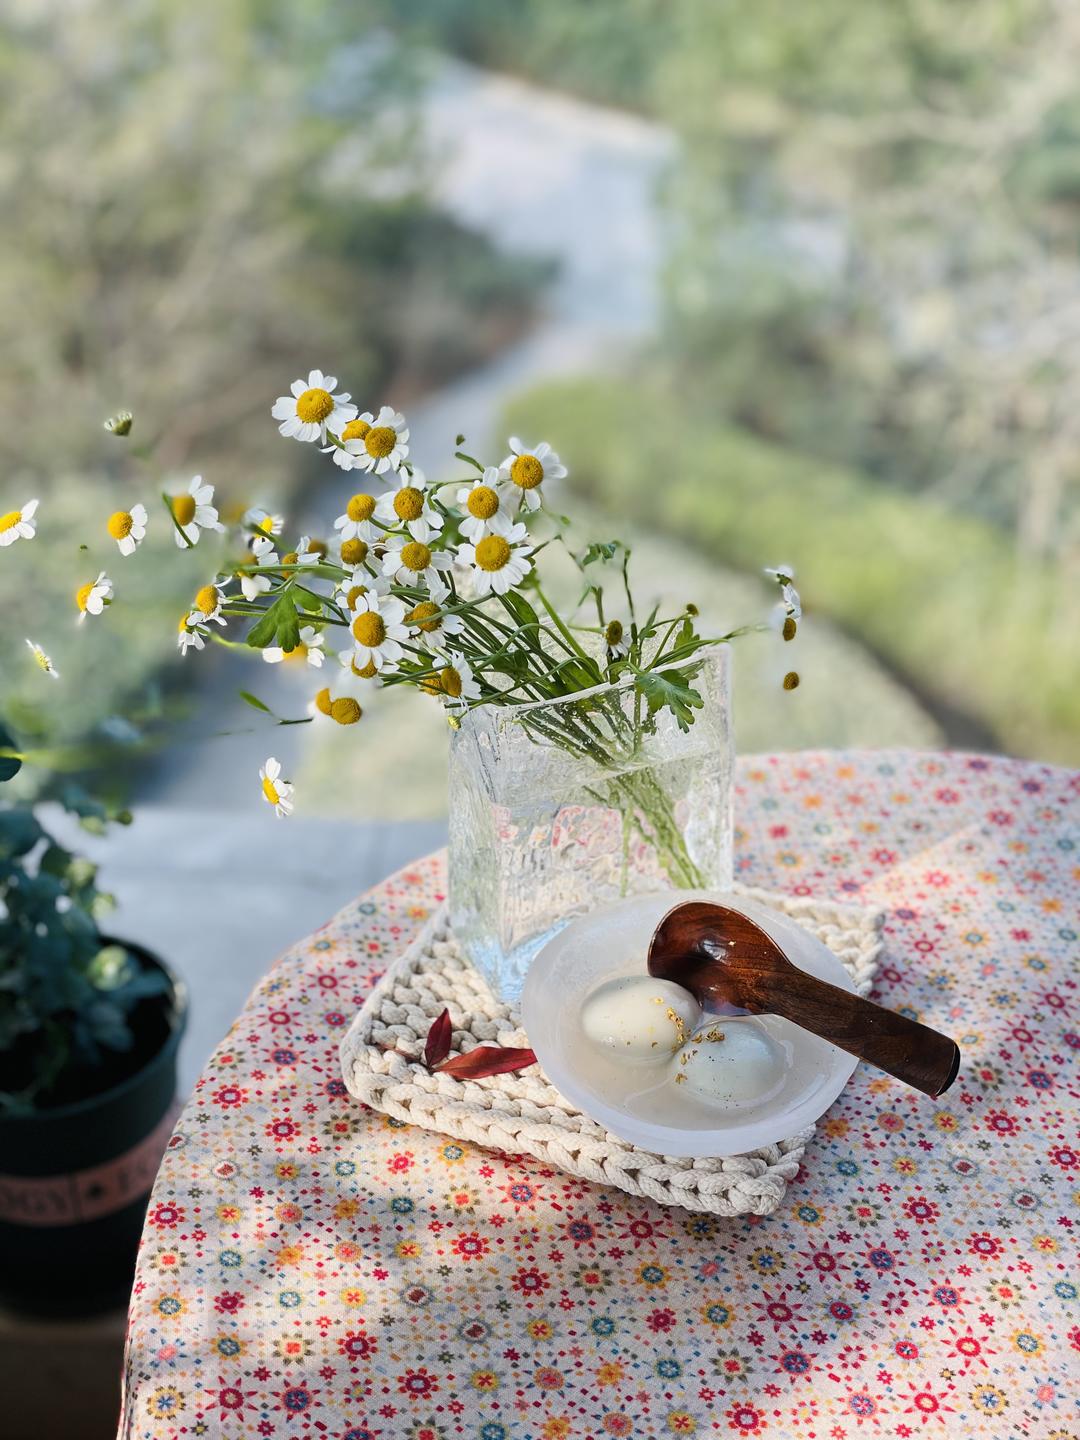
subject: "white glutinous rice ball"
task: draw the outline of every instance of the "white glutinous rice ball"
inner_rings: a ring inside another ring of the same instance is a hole
[[[774,1089],[782,1077],[782,1057],[766,1033],[752,1022],[720,1017],[694,1035],[672,1062],[675,1080],[685,1091],[713,1104],[728,1106],[743,1104],[760,1099]]]
[[[601,984],[587,998],[581,1011],[581,1024],[588,1040],[617,1057],[638,1062],[667,1062],[675,1050],[693,1031],[701,1020],[701,1009],[693,995],[675,983],[646,976],[622,976]]]

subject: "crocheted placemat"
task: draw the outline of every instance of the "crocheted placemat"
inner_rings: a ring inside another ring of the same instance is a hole
[[[340,1049],[343,1078],[350,1093],[364,1104],[401,1121],[505,1153],[527,1155],[573,1175],[667,1204],[723,1216],[772,1213],[778,1206],[814,1132],[813,1125],[790,1138],[737,1157],[702,1159],[660,1156],[615,1137],[564,1099],[537,1065],[524,1072],[463,1081],[428,1071],[420,1061],[430,1024],[446,1007],[454,1023],[452,1049],[465,1052],[484,1041],[512,1047],[528,1045],[517,1008],[497,1002],[483,979],[457,947],[443,906],[379,981],[353,1021]],[[882,947],[879,912],[855,906],[786,897],[737,886],[737,892],[783,912],[820,939],[844,963],[861,995],[871,987]]]

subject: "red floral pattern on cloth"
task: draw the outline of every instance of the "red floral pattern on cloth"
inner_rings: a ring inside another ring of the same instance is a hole
[[[147,1217],[130,1314],[123,1437],[309,1436],[321,1440],[559,1440],[563,1437],[694,1435],[834,1440],[863,1436],[1072,1437],[1080,1344],[1077,1249],[1080,1143],[1077,1120],[1080,775],[1037,765],[976,757],[874,752],[752,756],[739,764],[737,862],[742,880],[799,894],[879,901],[890,913],[877,997],[958,1036],[965,1058],[957,1084],[936,1103],[863,1066],[823,1122],[780,1212],[763,1220],[724,1221],[645,1203],[509,1156],[484,1152],[361,1110],[345,1093],[336,1046],[373,980],[442,898],[444,862],[436,855],[396,875],[283,957],[258,988],[198,1084],[166,1154]]]

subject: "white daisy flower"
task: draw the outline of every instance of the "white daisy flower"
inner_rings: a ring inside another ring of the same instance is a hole
[[[279,432],[284,436],[306,442],[319,441],[325,444],[327,427],[339,436],[344,427],[357,415],[357,407],[350,403],[349,393],[334,394],[338,379],[333,376],[325,376],[321,370],[311,370],[306,381],[299,379],[291,384],[291,395],[278,398],[272,408],[272,416],[280,421]]]
[[[382,562],[384,575],[400,584],[426,587],[433,598],[440,601],[450,592],[442,577],[443,573],[453,568],[453,558],[445,552],[434,552],[426,542],[410,539],[405,534],[388,537],[387,550]]]
[[[500,478],[514,484],[521,493],[520,506],[531,511],[536,510],[541,504],[540,486],[544,480],[564,479],[569,472],[546,442],[530,449],[516,436],[509,439],[510,453],[501,464],[499,471]]]
[[[363,565],[352,568],[348,574],[336,583],[335,595],[343,600],[347,608],[351,610],[355,602],[357,596],[369,592],[380,596],[388,594],[391,582],[383,576],[372,576]]]
[[[82,586],[76,592],[76,604],[79,611],[79,623],[83,622],[87,615],[100,615],[113,598],[114,590],[111,582],[104,571],[99,573],[97,579]]]
[[[198,629],[189,628],[189,617],[185,614],[181,619],[178,627],[177,646],[181,654],[185,656],[190,648],[200,650],[204,649],[205,644],[204,633]]]
[[[274,664],[287,660],[306,660],[307,664],[315,669],[321,667],[325,658],[323,648],[325,637],[311,625],[300,628],[299,643],[292,650],[287,652],[280,647],[269,647],[261,651],[263,661]]]
[[[370,522],[377,509],[377,503],[374,497],[365,493],[357,493],[351,497],[346,506],[346,513],[334,520],[334,528],[339,531],[341,541],[352,539],[359,539],[369,544],[377,539],[379,533]]]
[[[392,470],[397,471],[408,456],[409,431],[403,415],[384,405],[376,416],[369,411],[358,417],[343,440],[344,452],[335,449],[335,461],[344,465],[344,460],[339,460],[338,455],[343,453],[351,459],[352,467],[379,474]]]
[[[218,519],[218,511],[213,505],[214,487],[203,482],[200,474],[192,479],[187,491],[171,498],[170,503],[176,523],[175,537],[178,547],[184,547],[186,542],[193,545],[197,543],[202,529],[224,531],[225,527]]]
[[[438,686],[446,707],[452,714],[461,715],[468,709],[468,701],[481,698],[480,687],[467,660],[460,653],[451,652],[445,659],[443,666],[438,671]]]
[[[619,658],[625,657],[628,653],[629,645],[624,626],[620,620],[614,619],[605,626],[604,637],[605,645],[608,652],[612,657]]]
[[[280,535],[284,527],[284,517],[280,514],[269,512],[262,507],[257,506],[251,508],[245,512],[242,521],[243,528],[247,530],[257,529],[273,536]],[[250,543],[266,537],[254,534],[250,539]]]
[[[403,622],[406,607],[402,601],[393,596],[383,597],[369,591],[357,596],[353,608],[351,630],[355,645],[355,657],[358,673],[372,663],[379,672],[399,662],[404,652],[400,642],[409,640],[409,633]]]
[[[110,536],[117,541],[120,552],[123,556],[131,556],[145,537],[148,516],[145,506],[139,503],[132,506],[130,511],[117,511],[110,516],[106,527]]]
[[[313,542],[310,536],[303,535],[300,539],[296,550],[282,555],[281,564],[290,565],[310,566],[319,564],[325,556],[325,547],[316,548],[322,542]]]
[[[505,533],[514,524],[510,512],[510,496],[505,486],[501,484],[499,470],[495,467],[486,467],[481,478],[457,491],[457,502],[466,515],[460,527],[462,533],[473,545],[489,533]]]
[[[288,817],[293,812],[293,802],[291,798],[294,788],[292,784],[281,778],[281,764],[275,757],[269,757],[261,768],[259,774],[264,798],[273,808],[278,819]]]
[[[35,537],[34,516],[40,500],[35,498],[27,501],[21,508],[0,515],[0,547],[6,547],[21,538],[30,539]]]
[[[221,612],[222,603],[226,597],[224,582],[215,581],[200,588],[194,598],[193,605],[188,615],[188,624],[193,625],[205,625],[215,620],[223,628],[228,622]]]
[[[26,637],[26,644],[30,649],[36,663],[46,674],[55,679],[59,679],[59,674],[50,658],[44,651],[41,646]]]
[[[518,522],[504,534],[490,534],[476,544],[463,544],[457,551],[457,563],[469,568],[476,594],[482,596],[489,593],[504,594],[522,581],[532,568],[532,562],[527,558],[531,553],[531,547],[523,543],[528,538],[524,524]]]
[[[246,600],[253,602],[261,594],[270,590],[272,586],[272,578],[269,574],[241,573],[239,579],[241,590]],[[258,566],[277,566],[280,562],[272,541],[263,536],[256,535],[251,548],[252,557]]]
[[[419,632],[416,638],[429,650],[443,650],[448,637],[462,633],[464,629],[464,622],[460,614],[447,614],[441,609],[440,605],[429,599],[418,603],[405,614],[405,623],[414,626]]]
[[[334,463],[344,470],[367,469],[370,458],[367,448],[363,443],[373,424],[374,418],[369,411],[349,421],[336,436],[340,444],[331,444],[323,448],[323,454],[331,454]]]
[[[397,489],[388,491],[380,499],[376,508],[376,517],[384,526],[393,527],[403,523],[414,539],[426,542],[443,529],[444,516],[430,504],[424,490],[425,478],[422,471],[414,469],[411,475],[404,470],[397,474]]]

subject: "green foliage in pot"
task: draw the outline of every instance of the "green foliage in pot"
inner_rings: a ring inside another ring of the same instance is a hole
[[[46,1107],[104,1088],[117,1074],[117,1061],[136,1044],[131,1015],[138,1003],[169,988],[164,972],[145,968],[121,946],[105,941],[98,922],[113,906],[112,897],[97,888],[97,866],[65,848],[46,830],[31,805],[0,805],[0,1116]],[[74,785],[65,785],[56,797],[89,833],[103,833],[109,821],[129,822],[129,814],[111,810]],[[12,779],[21,765],[14,738],[0,725],[0,782]]]

